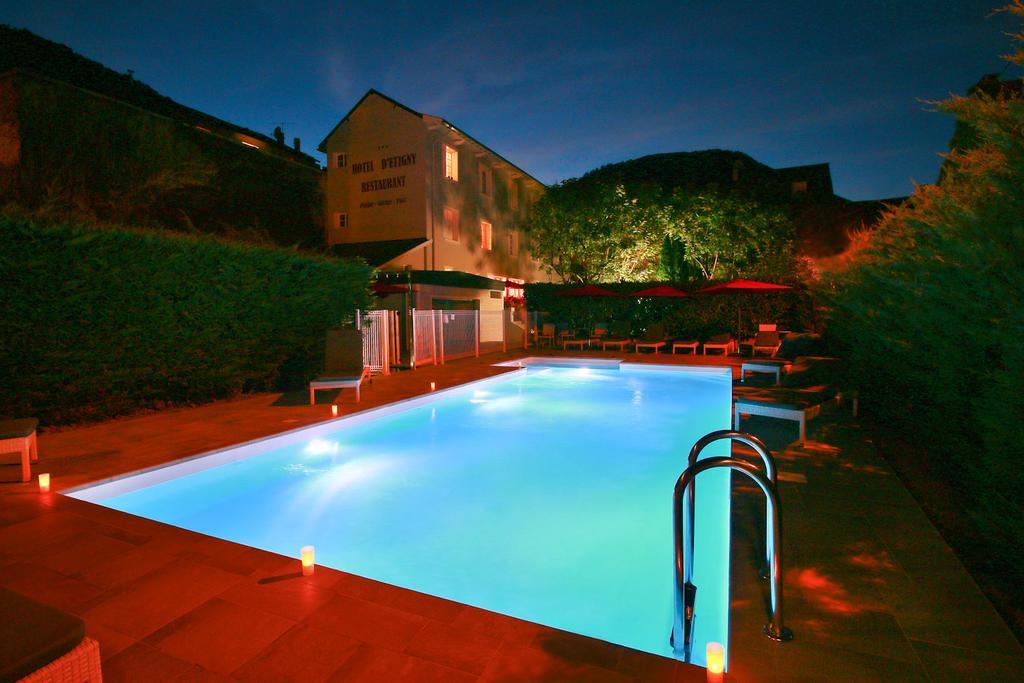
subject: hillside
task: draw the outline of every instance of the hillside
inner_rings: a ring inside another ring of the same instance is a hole
[[[288,153],[294,160],[311,164],[318,164],[314,158],[277,143],[272,137],[214,117],[181,104],[163,95],[148,85],[136,79],[129,73],[119,73],[93,60],[78,54],[65,45],[48,40],[27,30],[0,24],[0,74],[16,68],[31,71],[168,117],[190,125],[218,129],[227,129],[251,136]]]

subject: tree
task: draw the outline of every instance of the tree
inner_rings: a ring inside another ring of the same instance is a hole
[[[672,197],[672,234],[682,242],[687,262],[693,265],[705,279],[735,276],[762,269],[763,261],[792,256],[792,226],[785,214],[780,211],[737,196],[708,193],[692,194],[684,190],[677,190]]]
[[[886,217],[854,267],[834,279],[825,290],[831,308],[829,331],[843,347],[851,368],[850,383],[859,388],[876,423],[897,431],[904,440],[922,442],[927,471],[943,478],[958,492],[957,500],[968,506],[977,530],[988,543],[989,559],[1018,571],[1024,559],[1024,511],[1020,497],[1024,480],[1019,464],[1024,457],[1024,395],[1019,389],[1024,372],[1024,304],[1024,102],[1020,88],[997,88],[994,95],[979,89],[968,97],[954,96],[939,104],[939,110],[956,116],[961,128],[973,134],[955,139],[938,184],[917,186],[913,197]],[[1024,19],[1024,3],[1018,0],[1004,9]],[[1024,48],[1008,58],[1014,63],[1024,64]],[[1017,608],[1024,605],[1016,579]]]
[[[570,179],[549,189],[536,206],[529,232],[532,252],[549,272],[553,273],[566,282],[584,283],[629,278],[635,273],[656,269],[657,249],[652,246],[651,235],[664,234],[664,222],[669,212],[654,201],[648,188],[638,188],[628,191],[623,185]]]

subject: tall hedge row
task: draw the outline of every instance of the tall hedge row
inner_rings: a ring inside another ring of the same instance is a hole
[[[51,424],[109,417],[142,408],[207,401],[249,390],[296,387],[321,367],[324,331],[366,304],[371,270],[367,265],[306,255],[299,252],[155,233],[90,229],[65,224],[42,226],[26,219],[0,216],[0,330],[0,416],[36,416]]]
[[[601,322],[617,327],[629,327],[632,335],[640,335],[651,324],[663,324],[667,334],[681,338],[706,339],[713,335],[726,332],[735,333],[739,323],[747,334],[759,323],[777,323],[784,329],[799,331],[816,331],[818,326],[812,301],[804,289],[798,286],[793,291],[775,294],[748,294],[698,295],[687,298],[640,298],[629,296],[607,297],[567,297],[562,294],[578,285],[538,283],[525,285],[527,309],[542,311],[554,322],[564,323],[574,330],[581,331],[592,329],[595,323]],[[658,283],[601,283],[601,287],[624,294],[641,290]],[[677,286],[684,291],[692,292],[714,283],[702,281]]]

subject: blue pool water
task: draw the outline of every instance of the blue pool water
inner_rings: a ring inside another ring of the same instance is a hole
[[[301,545],[314,544],[317,563],[419,591],[666,656],[673,613],[672,489],[692,444],[708,431],[730,427],[731,375],[727,369],[661,369],[657,366],[622,365],[618,368],[536,367],[226,450],[77,491],[71,494],[112,508],[236,542],[295,557]],[[699,587],[693,654],[700,661],[707,641],[728,642],[729,475],[723,470],[702,474],[698,489],[695,582]],[[703,456],[723,455],[728,447],[720,444]]]

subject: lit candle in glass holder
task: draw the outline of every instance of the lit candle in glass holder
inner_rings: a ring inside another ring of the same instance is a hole
[[[50,490],[50,473],[40,473],[38,476],[38,480],[40,493],[48,493]]]
[[[338,405],[333,403],[331,407],[332,415],[336,417],[338,414]]]
[[[310,545],[302,546],[300,553],[302,569],[302,574],[305,576],[311,576],[314,572],[314,546]]]
[[[434,391],[436,388],[436,383],[432,381],[430,384],[430,391]]]
[[[718,683],[723,682],[725,661],[724,646],[716,642],[709,642],[706,647],[706,657],[707,679],[708,683]]]

